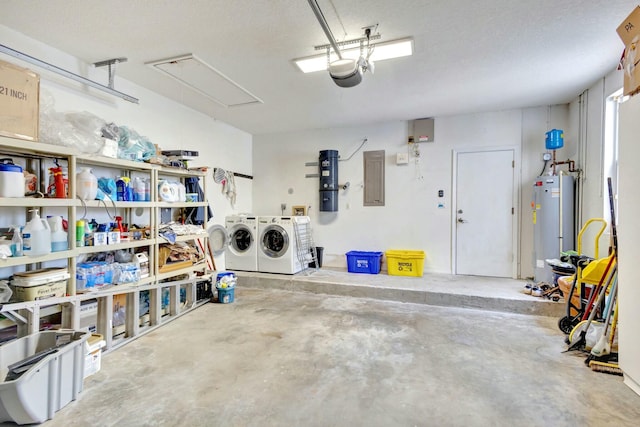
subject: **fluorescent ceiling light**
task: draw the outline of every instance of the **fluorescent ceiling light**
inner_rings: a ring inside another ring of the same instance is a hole
[[[393,41],[371,44],[373,48],[373,52],[370,58],[374,63],[380,61],[395,58],[409,56],[413,55],[413,39],[408,38]],[[295,59],[294,62],[302,72],[306,73],[327,70],[327,57],[326,53],[304,58]],[[358,59],[360,55],[360,46],[352,48],[340,50],[343,58],[354,59]]]
[[[196,92],[224,107],[239,106],[264,102],[256,96],[215,68],[191,53],[178,57],[145,63],[169,77],[177,81]]]

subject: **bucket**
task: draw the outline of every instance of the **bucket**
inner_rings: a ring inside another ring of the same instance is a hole
[[[218,302],[224,304],[229,303],[233,303],[234,301],[234,294],[235,288],[227,288],[225,289],[217,288],[218,292]]]
[[[234,302],[234,294],[236,283],[236,278],[235,273],[231,272],[222,272],[217,275],[216,285],[216,289],[218,294],[217,302],[225,304]]]

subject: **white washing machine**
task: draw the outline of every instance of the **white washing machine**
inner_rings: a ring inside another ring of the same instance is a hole
[[[226,229],[229,236],[229,241],[225,251],[225,269],[229,270],[258,271],[257,252],[258,254],[257,227],[257,220],[255,216],[235,215],[226,217],[225,224]]]
[[[279,216],[265,217],[260,216],[258,219],[258,271],[270,273],[293,274],[300,272],[305,268],[299,260],[297,250],[296,237],[294,229],[295,225],[295,217],[283,217]]]

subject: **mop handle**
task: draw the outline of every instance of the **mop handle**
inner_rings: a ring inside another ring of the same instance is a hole
[[[617,329],[618,313],[617,288],[616,287],[616,292],[613,296],[614,299],[615,297],[614,312],[613,319],[611,325],[611,330],[609,336],[609,344],[611,348],[615,337],[616,327]]]

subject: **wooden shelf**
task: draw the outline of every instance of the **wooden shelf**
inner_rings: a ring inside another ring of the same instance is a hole
[[[7,276],[13,274],[12,268],[24,266],[28,269],[41,268],[42,264],[54,261],[65,261],[70,275],[65,297],[5,304],[0,304],[0,313],[5,313],[10,320],[2,324],[17,324],[18,337],[38,332],[41,317],[54,313],[61,313],[62,327],[80,329],[81,303],[88,300],[97,300],[97,328],[107,342],[106,350],[110,351],[194,309],[207,301],[193,301],[197,293],[197,283],[213,280],[211,274],[193,277],[194,272],[207,272],[207,263],[201,262],[194,265],[182,264],[156,275],[160,245],[166,241],[157,236],[161,208],[171,208],[208,207],[208,202],[191,202],[169,203],[156,200],[159,177],[171,177],[184,183],[184,178],[197,177],[206,195],[206,171],[163,167],[158,165],[86,154],[67,147],[31,142],[0,136],[0,154],[37,162],[40,158],[52,163],[54,159],[60,159],[67,164],[69,176],[69,191],[74,195],[76,190],[75,172],[84,166],[93,166],[110,170],[106,174],[149,177],[151,201],[143,202],[132,201],[124,202],[104,200],[81,201],[75,198],[60,199],[27,197],[13,198],[0,198],[0,219],[4,213],[2,208],[24,208],[24,212],[15,209],[26,224],[27,208],[66,208],[66,215],[70,225],[69,232],[73,233],[73,225],[85,209],[107,209],[111,215],[115,206],[126,217],[134,217],[133,210],[146,209],[152,238],[128,241],[110,245],[75,247],[73,236],[69,236],[70,249],[40,256],[0,259],[0,270],[7,269]],[[118,250],[130,251],[137,248],[148,248],[149,264],[151,275],[135,283],[110,286],[76,294],[76,262],[78,256]],[[126,311],[125,338],[114,339],[113,332],[114,299],[122,305],[122,298],[126,298]],[[140,292],[149,292],[150,327],[140,328],[139,321]],[[162,315],[162,294],[164,288],[169,288],[170,302],[166,316]],[[209,237],[206,233],[176,237],[180,242]],[[187,287],[187,302],[183,307],[180,303],[180,287]],[[173,280],[181,275],[188,275],[185,279]]]
[[[0,145],[2,148],[3,152],[12,152],[24,154],[33,154],[46,155],[53,158],[57,157],[57,158],[73,156],[80,153],[76,150],[68,147],[29,141],[8,137],[0,136]]]
[[[176,241],[179,242],[184,242],[191,241],[197,239],[204,238],[208,238],[208,234],[204,233],[200,234],[198,234],[182,235],[176,236]],[[165,243],[169,243],[171,242],[165,241],[167,242],[161,241],[161,244]],[[161,240],[165,240],[167,239],[163,239]]]
[[[102,200],[93,200],[89,201],[77,202],[80,206],[83,202],[89,208],[105,208],[105,204],[107,209],[113,209],[114,204],[117,209],[123,208],[152,208],[157,206],[157,204],[153,202],[131,201],[113,201],[113,203],[108,200],[100,201]]]
[[[192,265],[187,266],[189,267],[179,268],[172,270],[162,272],[162,268],[157,277],[159,281],[163,280],[183,274],[187,274],[193,272],[204,271],[206,267],[206,263],[203,262],[198,264]],[[162,285],[162,283],[159,284]]]
[[[105,252],[149,246],[152,246],[156,244],[157,239],[143,239],[137,240],[123,242],[115,244],[104,245],[94,246],[85,246],[76,248],[76,251],[80,254],[85,254]]]
[[[161,208],[179,208],[200,207],[204,207],[208,206],[208,202],[157,202],[157,206]]]
[[[202,171],[198,170],[190,170],[178,168],[172,168],[156,165],[158,175],[176,176],[179,177],[202,177],[206,176],[207,172]]]
[[[52,252],[48,254],[39,256],[30,256],[12,257],[4,259],[0,259],[0,269],[3,268],[19,266],[52,261],[66,259],[77,256],[78,252],[74,249],[75,250],[71,250]]]
[[[119,168],[124,170],[137,171],[150,171],[157,168],[157,166],[149,163],[113,158],[102,156],[91,156],[82,154],[75,157],[78,164],[85,165],[102,166],[112,168]]]
[[[5,207],[70,207],[77,206],[81,203],[75,199],[57,198],[25,197],[23,198],[0,198],[0,207]]]

